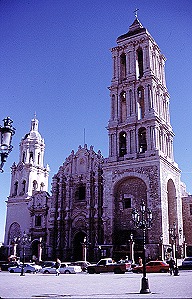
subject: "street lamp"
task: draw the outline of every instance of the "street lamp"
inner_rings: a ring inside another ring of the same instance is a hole
[[[172,241],[174,245],[175,253],[174,252],[175,257],[175,261],[176,261],[175,265],[174,276],[178,276],[179,274],[178,266],[177,261],[178,255],[177,244],[177,240],[179,237],[180,235],[181,237],[182,230],[180,227],[179,232],[179,236],[177,233],[177,229],[175,221],[173,224],[173,227],[170,228],[169,231],[170,236]]]
[[[130,243],[130,258],[133,264],[135,263],[134,258],[134,243],[135,245],[134,241],[133,234],[132,232],[130,235],[130,241],[129,239]]]
[[[14,239],[15,242],[19,242],[22,246],[22,265],[21,272],[20,276],[24,276],[25,275],[24,271],[25,255],[25,246],[29,243],[31,242],[31,236],[26,234],[24,230],[23,235],[24,236],[15,238]]]
[[[13,121],[9,118],[11,117],[6,117],[8,118],[3,119],[4,123],[4,127],[0,126],[0,139],[1,143],[0,148],[1,161],[0,168],[0,172],[3,172],[3,167],[9,154],[12,150],[13,146],[11,145],[12,137],[15,133],[15,128],[12,127],[12,125]]]
[[[161,257],[161,260],[164,260],[164,252],[163,239],[163,235],[162,233],[159,237],[159,257]]]
[[[143,275],[142,280],[140,293],[144,294],[151,293],[150,289],[149,288],[148,280],[146,277],[146,264],[145,251],[146,247],[145,246],[146,230],[150,228],[152,224],[152,211],[148,208],[146,208],[144,201],[145,200],[142,200],[140,208],[140,213],[135,209],[132,210],[132,219],[136,228],[141,229],[143,233]]]

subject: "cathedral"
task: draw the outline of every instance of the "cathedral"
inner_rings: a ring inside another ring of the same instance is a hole
[[[169,230],[175,225],[177,240],[178,254],[183,255],[184,231],[188,224],[186,214],[189,212],[192,218],[192,201],[185,190],[185,186],[181,181],[181,172],[174,160],[173,149],[174,132],[170,123],[169,102],[169,94],[166,86],[165,75],[165,58],[156,42],[147,30],[136,17],[128,32],[118,37],[116,46],[111,49],[113,65],[113,70],[111,84],[109,88],[111,111],[107,127],[109,140],[109,157],[103,158],[101,151],[95,152],[93,146],[79,146],[78,150],[71,152],[52,179],[51,195],[48,191],[49,166],[44,167],[44,157],[45,143],[38,130],[38,121],[36,116],[32,119],[30,131],[21,141],[19,163],[14,163],[11,168],[11,181],[10,194],[7,201],[7,212],[4,245],[8,255],[15,254],[21,257],[22,245],[18,240],[24,232],[32,237],[26,245],[26,259],[35,256],[39,259],[50,260],[58,257],[63,260],[83,260],[83,247],[87,247],[87,260],[96,261],[102,257],[112,257],[116,260],[131,255],[130,243],[132,235],[134,243],[134,252],[136,260],[142,253],[142,231],[135,228],[132,219],[133,208],[139,210],[142,200],[153,213],[152,227],[146,233],[146,254],[154,259],[160,258],[165,259],[172,250],[172,241]],[[191,210],[183,213],[182,198],[186,206],[190,206]]]

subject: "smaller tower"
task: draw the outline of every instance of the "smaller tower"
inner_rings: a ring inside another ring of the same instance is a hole
[[[22,139],[20,143],[20,150],[19,163],[17,164],[14,162],[11,168],[11,181],[10,194],[8,198],[7,205],[6,227],[5,230],[5,246],[8,246],[10,252],[10,245],[14,237],[18,237],[20,235],[24,232],[30,232],[33,223],[32,218],[33,218],[30,212],[31,205],[29,204],[34,194],[44,192],[46,193],[48,189],[49,166],[43,167],[44,160],[44,156],[45,144],[43,139],[38,131],[38,121],[35,115],[31,122],[31,127],[30,132],[25,135]]]

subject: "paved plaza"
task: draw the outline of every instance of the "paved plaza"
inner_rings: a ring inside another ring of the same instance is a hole
[[[27,274],[24,276],[20,276],[20,274],[11,274],[8,272],[0,272],[0,298],[60,298],[73,299],[78,298],[86,299],[99,298],[97,299],[119,298],[192,298],[192,270],[190,271],[180,271],[180,276],[171,276],[166,273],[151,273],[147,275],[151,292],[150,294],[140,294],[140,291],[142,274],[127,273],[123,274],[115,274],[111,273],[101,274],[93,274],[93,275],[85,273],[77,274],[65,274],[59,276],[48,274]]]

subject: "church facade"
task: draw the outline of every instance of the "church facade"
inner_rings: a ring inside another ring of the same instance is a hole
[[[20,145],[20,156],[19,163],[12,166],[12,176],[10,192],[7,203],[7,214],[5,236],[5,244],[9,254],[13,253],[13,249],[20,255],[20,248],[15,239],[25,231],[32,236],[32,242],[28,246],[28,256],[34,255],[39,258],[48,259],[59,257],[63,260],[82,260],[85,246],[87,250],[87,260],[95,261],[103,256],[112,256],[115,260],[130,255],[130,236],[133,235],[135,247],[135,259],[142,253],[142,231],[134,228],[132,217],[132,209],[139,210],[142,199],[148,208],[152,210],[154,220],[151,229],[147,231],[146,246],[146,254],[155,259],[159,257],[165,259],[172,245],[170,234],[170,229],[175,225],[178,238],[178,248],[182,248],[183,240],[183,221],[182,204],[183,186],[180,180],[181,172],[174,160],[173,149],[173,142],[174,134],[170,123],[169,104],[169,94],[166,86],[165,75],[165,58],[155,40],[136,18],[126,34],[117,37],[117,45],[111,49],[113,62],[113,73],[110,87],[111,113],[108,124],[109,148],[109,156],[105,159],[99,150],[96,154],[92,146],[88,149],[87,145],[79,146],[77,152],[72,151],[52,179],[52,185],[51,196],[48,192],[48,181],[49,167],[43,167],[44,141],[38,131],[38,122],[36,118],[32,120],[30,133],[23,138]]]

